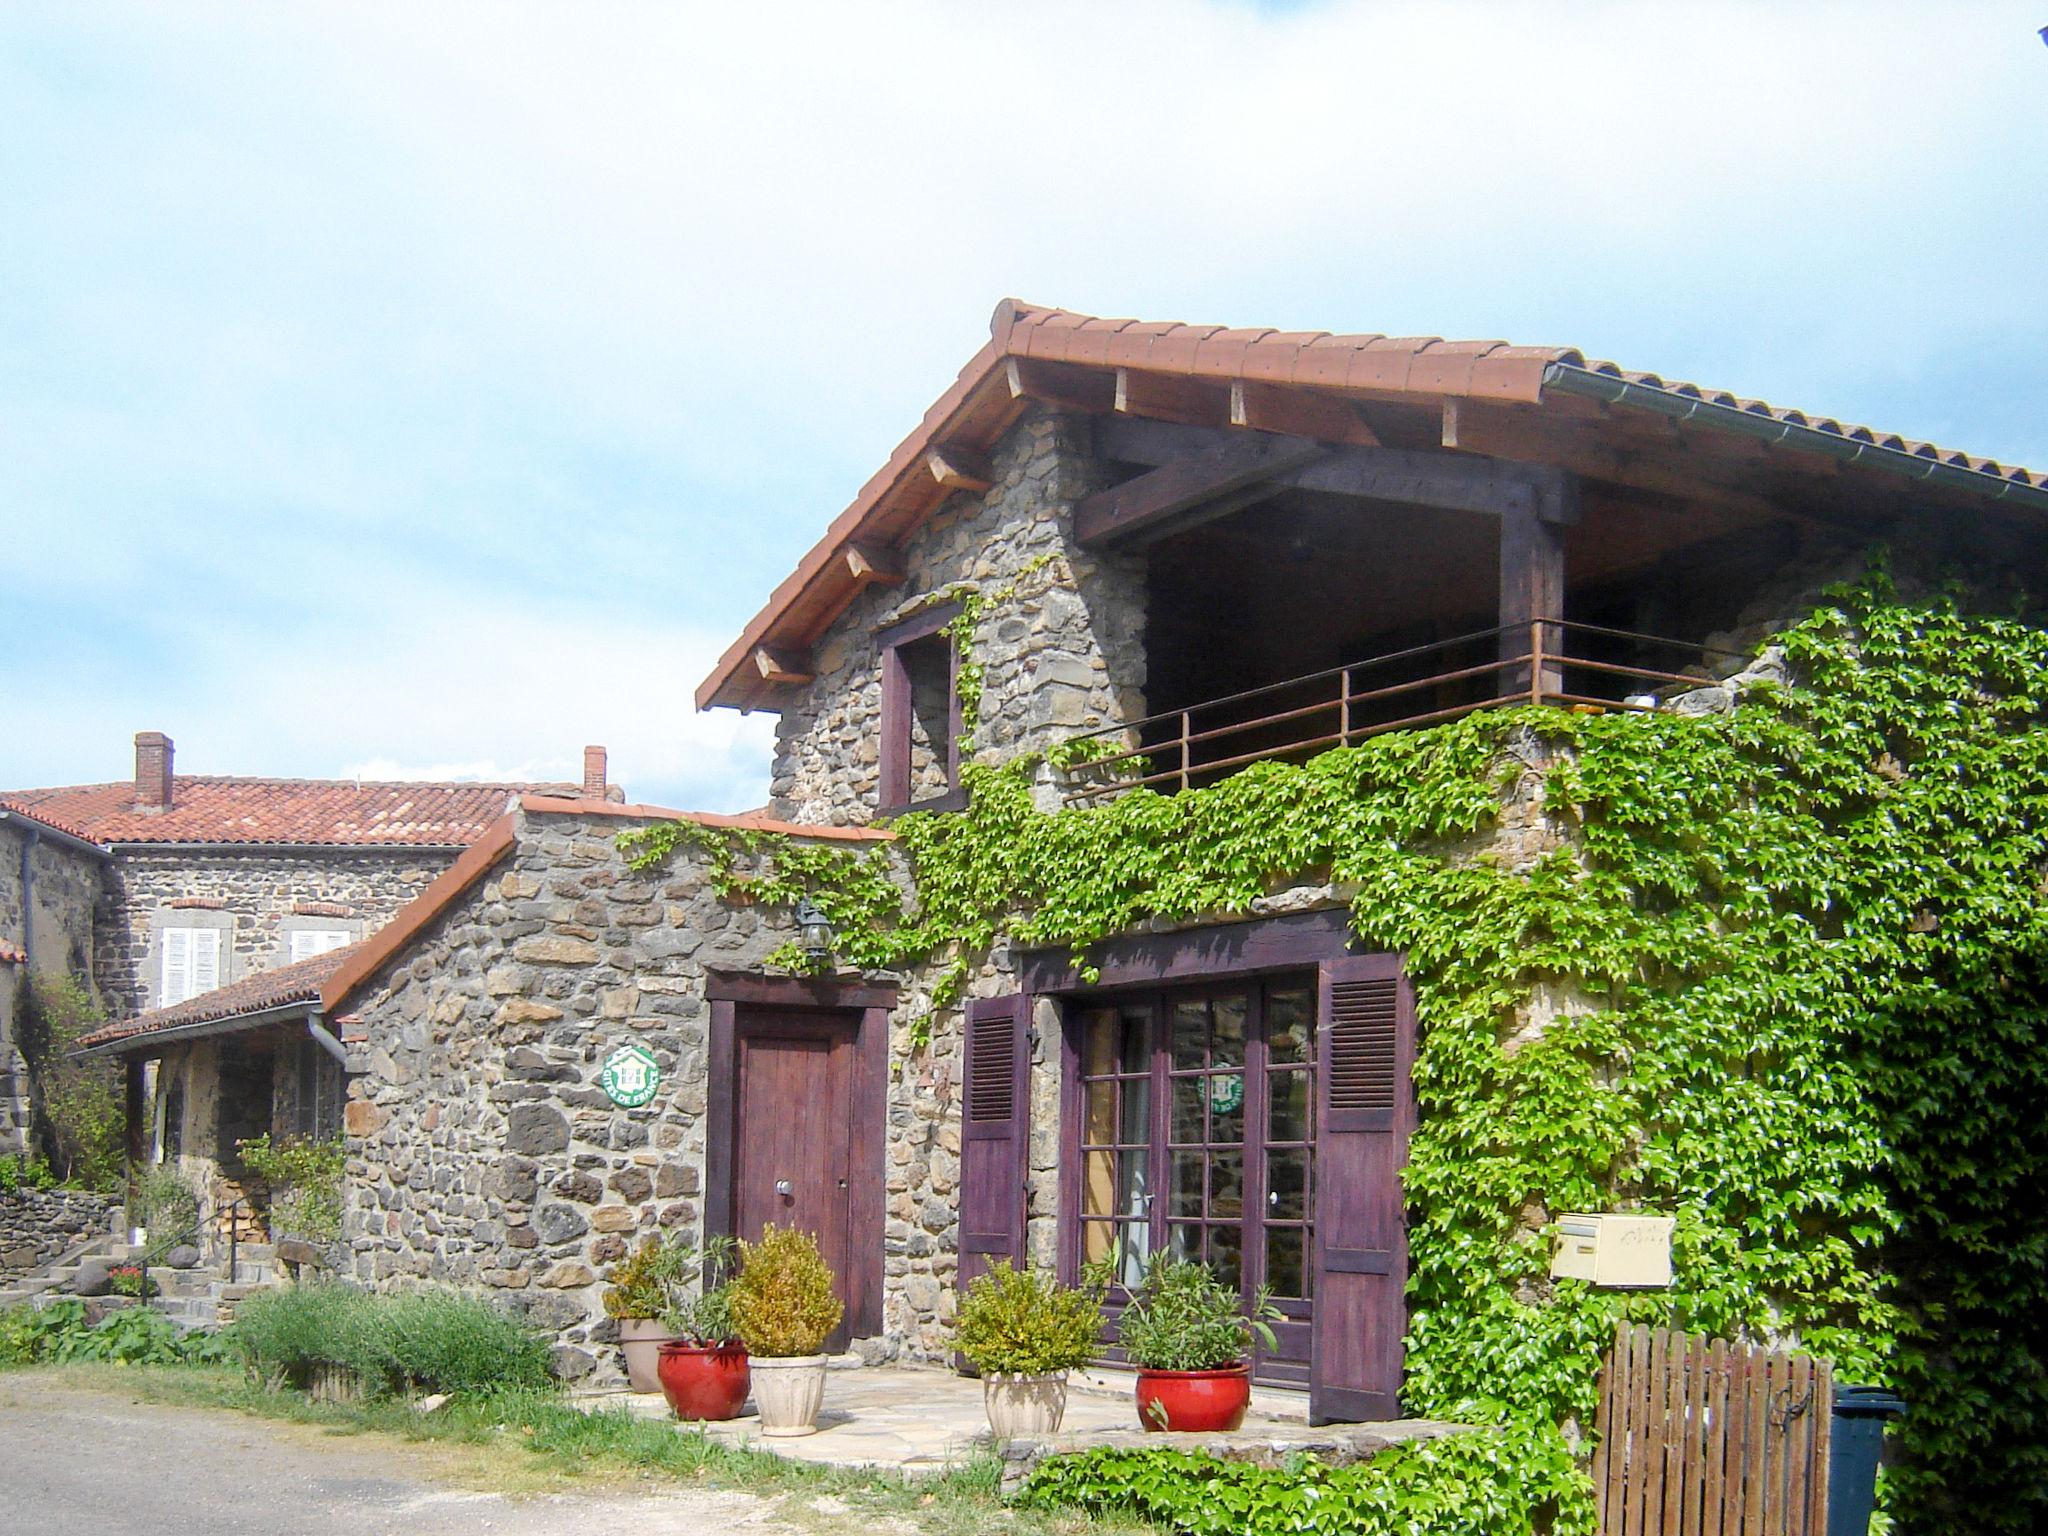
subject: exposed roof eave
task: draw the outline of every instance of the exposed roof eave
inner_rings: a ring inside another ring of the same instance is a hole
[[[250,1011],[246,1013],[199,1021],[111,1040],[69,1052],[69,1059],[85,1059],[104,1056],[159,1053],[162,1047],[206,1037],[242,1032],[321,1014],[323,1009],[319,999],[302,999]]]
[[[1667,417],[1824,454],[1844,462],[1881,469],[2041,511],[2048,511],[2048,487],[1954,462],[1963,455],[1946,456],[1926,444],[1924,453],[1910,450],[1899,440],[1888,442],[1867,429],[1818,426],[1716,400],[1688,390],[1664,388],[1594,369],[1559,363],[1546,367],[1545,387],[1624,407],[1651,410]]]

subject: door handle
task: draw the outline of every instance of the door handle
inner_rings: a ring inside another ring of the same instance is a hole
[[[793,1195],[793,1186],[792,1181],[785,1179],[778,1179],[775,1184],[775,1193],[779,1196],[787,1198]]]

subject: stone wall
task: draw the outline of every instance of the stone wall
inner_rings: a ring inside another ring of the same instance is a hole
[[[0,959],[0,1154],[22,1151],[26,1144],[30,1097],[27,1074],[16,1043],[30,972],[90,977],[94,971],[95,916],[105,895],[104,862],[94,855],[34,834],[32,824],[12,818],[0,824],[0,946],[18,947],[30,955],[26,965]]]
[[[874,632],[968,587],[988,599],[971,650],[985,666],[974,752],[984,760],[999,760],[1064,739],[1075,731],[1142,716],[1145,673],[1142,645],[1145,601],[1142,566],[1137,560],[1103,557],[1082,549],[1072,538],[1072,505],[1107,481],[1087,452],[1085,424],[1035,410],[1010,430],[992,457],[994,484],[986,494],[957,493],[907,541],[903,558],[908,577],[901,586],[871,588],[834,622],[813,650],[816,679],[793,698],[780,717],[771,791],[774,814],[810,824],[866,824],[876,812],[880,740],[880,659]]]
[[[119,1201],[113,1197],[70,1190],[39,1191],[26,1189],[13,1193],[0,1192],[0,1284],[35,1271],[90,1239],[111,1232]]]
[[[160,963],[156,937],[164,927],[211,926],[223,929],[220,983],[288,962],[293,929],[339,929],[359,938],[383,925],[455,858],[458,850],[409,851],[350,848],[289,852],[253,847],[246,850],[212,851],[174,849],[118,851],[113,869],[114,894],[101,913],[97,958],[100,989],[115,1016],[131,1015],[158,1005]]]
[[[719,902],[689,854],[650,877],[628,870],[612,839],[637,821],[613,815],[525,815],[515,849],[350,1001],[341,1023],[359,1065],[344,1114],[350,1152],[347,1239],[354,1279],[379,1288],[429,1281],[501,1292],[559,1339],[558,1360],[570,1378],[616,1376],[615,1329],[601,1313],[602,1272],[647,1233],[698,1234],[702,1208],[708,1079],[707,970],[755,971],[791,935],[787,913]],[[883,1338],[863,1343],[868,1355],[943,1358],[950,1303],[958,1155],[956,1036],[949,1034],[906,1065],[908,1010],[894,1022],[885,1157],[888,1197]],[[661,1065],[661,1091],[641,1109],[618,1108],[596,1083],[603,1059],[627,1041],[643,1045]]]

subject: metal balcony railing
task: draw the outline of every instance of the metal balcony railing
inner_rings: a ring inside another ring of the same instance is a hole
[[[1674,694],[1711,685],[1715,659],[1740,665],[1740,654],[1658,636],[1546,618],[1412,647],[1076,736],[1076,742],[1101,741],[1107,749],[1068,768],[1066,797],[1077,802],[1144,785],[1167,793],[1206,784],[1252,762],[1300,758],[1389,731],[1423,726],[1490,708],[1529,703],[1585,709],[1650,709]]]

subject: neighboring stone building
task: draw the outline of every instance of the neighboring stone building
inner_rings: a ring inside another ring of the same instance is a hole
[[[966,763],[998,764],[1094,735],[1095,766],[1035,768],[1039,807],[1211,783],[1240,767],[1518,700],[1585,709],[1721,709],[1776,664],[1721,653],[1795,617],[1875,539],[1909,578],[1953,561],[1994,574],[2039,563],[2048,486],[2027,472],[1590,362],[1572,350],[1109,322],[1006,302],[984,347],[720,661],[696,702],[780,714],[770,807],[737,823],[757,833],[845,844],[906,809],[963,806]],[[1254,1364],[1266,1384],[1309,1388],[1315,1415],[1382,1418],[1399,1410],[1408,1252],[1402,1186],[1417,1026],[1403,958],[1354,941],[1347,892],[1307,876],[1238,913],[1115,937],[1087,957],[994,945],[969,959],[969,999],[909,1044],[946,955],[896,974],[783,976],[767,959],[794,931],[789,910],[716,897],[697,852],[637,875],[611,840],[673,812],[529,795],[382,931],[255,994],[198,999],[107,1034],[105,1049],[160,1058],[263,1035],[346,1058],[349,1271],[370,1285],[433,1279],[508,1292],[558,1333],[566,1370],[614,1374],[597,1275],[646,1231],[752,1232],[767,1218],[813,1229],[841,1271],[849,1339],[867,1354],[941,1361],[959,1283],[991,1256],[1027,1256],[1069,1275],[1110,1251],[1197,1255],[1249,1292],[1270,1285],[1287,1320]],[[1545,755],[1525,742],[1504,753],[1498,828],[1455,856],[1518,869],[1573,835],[1545,806]],[[1587,1000],[1540,991],[1502,1029],[1520,1041]]]
[[[123,782],[0,792],[0,932],[13,937],[26,889],[36,920],[13,940],[26,957],[0,963],[0,1147],[21,1116],[20,1073],[9,1070],[18,976],[32,970],[84,978],[116,1022],[238,985],[268,971],[355,943],[390,920],[523,792],[608,795],[604,749],[586,748],[584,784],[388,783],[175,774],[172,740],[157,731],[136,735],[133,778]],[[137,1101],[152,1106],[146,1122],[129,1128],[138,1150],[154,1157],[184,1145],[183,1117],[203,1119],[206,1144],[226,1145],[270,1124],[269,1063],[210,1060],[192,1079],[137,1085]]]
[[[110,855],[76,828],[0,804],[0,1155],[26,1151],[31,1097],[27,1069],[17,1044],[31,976],[40,971],[89,975],[92,968],[96,914],[106,895],[105,871]]]

